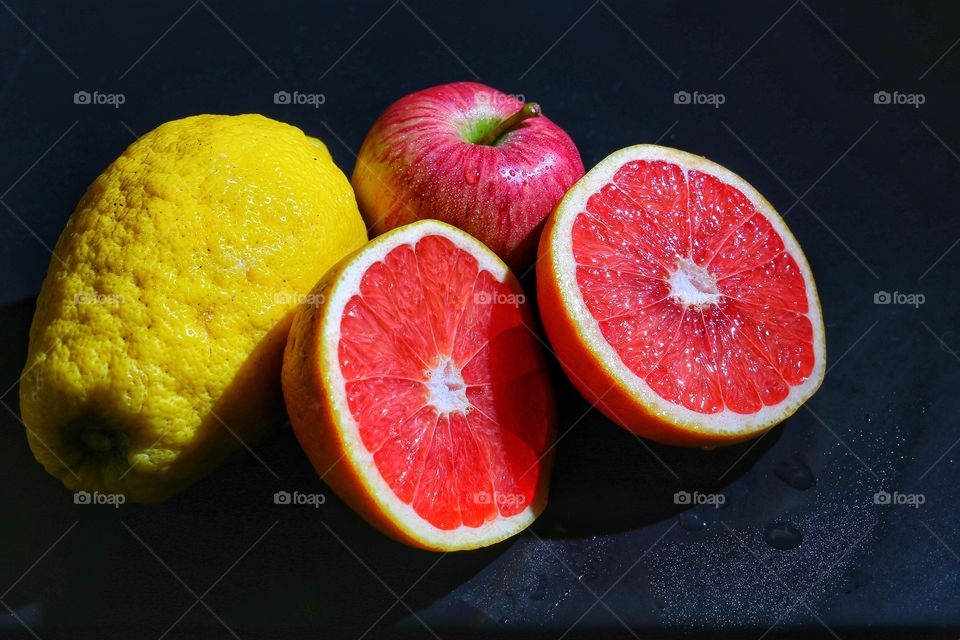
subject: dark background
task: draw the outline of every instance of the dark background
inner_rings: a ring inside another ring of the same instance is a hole
[[[0,243],[2,349],[0,353],[0,505],[0,635],[35,633],[38,638],[125,635],[132,637],[359,637],[405,633],[443,638],[477,630],[487,638],[506,635],[660,637],[718,629],[743,637],[879,635],[885,629],[901,638],[960,629],[960,539],[956,397],[960,379],[958,321],[960,125],[957,115],[960,21],[956,3],[705,2],[433,3],[416,0],[376,3],[161,1],[36,2],[4,0],[0,2]],[[419,88],[471,78],[538,102],[576,141],[588,168],[619,147],[654,141],[708,156],[747,178],[782,212],[803,246],[816,276],[827,330],[829,370],[821,391],[781,427],[755,442],[711,452],[674,449],[640,441],[592,410],[559,374],[560,438],[550,506],[532,529],[491,549],[443,556],[409,549],[374,532],[332,494],[319,510],[273,505],[274,490],[325,491],[287,428],[257,451],[161,506],[82,507],[32,460],[19,420],[16,382],[23,364],[33,300],[48,266],[51,248],[83,190],[135,137],[169,120],[197,113],[264,113],[322,138],[348,175],[369,125],[390,102]],[[764,543],[764,530],[775,522],[790,522],[804,535],[801,546],[783,552]],[[800,492],[777,476],[799,460],[813,471],[817,486]],[[675,505],[675,491],[723,492],[724,507]],[[74,104],[80,90],[124,94],[122,107]],[[323,106],[273,104],[279,90],[324,94]],[[723,94],[722,106],[674,104],[677,91]],[[923,496],[921,507],[875,504],[880,490]],[[924,295],[922,306],[874,304],[879,291]],[[875,103],[877,91],[923,95],[922,106]]]

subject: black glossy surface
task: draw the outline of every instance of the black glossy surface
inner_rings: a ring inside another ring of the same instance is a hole
[[[0,599],[41,637],[108,637],[103,628],[139,637],[180,637],[247,637],[297,635],[355,638],[366,631],[446,637],[475,629],[489,637],[534,630],[546,636],[602,634],[653,637],[714,628],[756,639],[764,632],[847,637],[906,627],[937,633],[960,628],[960,540],[956,398],[960,380],[958,321],[960,129],[957,118],[960,16],[954,4],[785,2],[743,4],[600,1],[558,6],[529,2],[502,4],[269,2],[7,2],[0,9],[0,116],[1,284],[0,400],[0,502],[3,506]],[[786,217],[816,273],[826,323],[830,369],[821,391],[788,422],[759,441],[712,452],[673,449],[639,441],[590,409],[559,374],[560,440],[550,507],[531,530],[491,549],[443,556],[408,549],[371,530],[331,494],[319,510],[273,505],[275,490],[324,491],[288,429],[248,456],[162,506],[81,507],[34,463],[14,414],[32,306],[58,233],[84,188],[134,137],[168,120],[199,112],[258,112],[293,123],[324,140],[347,172],[371,122],[393,99],[428,85],[473,78],[534,100],[576,140],[588,168],[620,146],[655,141],[706,155],[749,179]],[[789,522],[803,533],[800,547],[779,551],[763,542],[769,524]],[[724,505],[694,507],[681,527],[677,491],[723,492]],[[325,94],[321,107],[273,104],[279,90]],[[79,90],[124,94],[121,107],[73,104]],[[924,294],[921,307],[873,304],[877,291]],[[674,104],[677,91],[724,94],[721,107]],[[874,104],[876,91],[924,94],[922,106]],[[875,504],[877,491],[923,495],[921,506]],[[797,459],[812,471],[816,485],[802,490],[786,483]],[[18,620],[0,609],[0,634],[26,633]]]

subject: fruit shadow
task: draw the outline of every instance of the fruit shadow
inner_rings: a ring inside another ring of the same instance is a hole
[[[554,360],[553,380],[558,400],[558,439],[548,507],[533,527],[541,537],[584,537],[625,531],[678,516],[693,506],[686,496],[724,493],[729,486],[746,473],[780,439],[780,430],[776,429],[760,439],[711,450],[665,446],[639,437],[620,427],[583,399]]]
[[[371,627],[376,632],[440,599],[494,562],[509,547],[509,542],[473,552],[442,554],[413,549],[385,537],[360,518],[323,483],[303,452],[281,413],[278,426],[259,442],[245,440],[233,447],[241,451],[204,478],[162,503],[150,505],[127,503],[119,508],[76,505],[73,496],[33,460],[20,425],[11,413],[3,412],[1,461],[14,480],[2,493],[15,515],[6,534],[6,551],[27,563],[35,555],[38,535],[78,523],[63,546],[68,559],[38,565],[7,599],[17,606],[38,602],[50,627],[70,627],[93,614],[106,629],[133,628],[158,638],[191,602],[180,580],[198,595],[211,588],[204,600],[230,627],[267,635],[279,625],[311,636],[319,629],[359,635]],[[7,344],[0,354],[0,375],[11,412],[19,413],[17,380],[24,365],[35,299],[0,306],[0,326]],[[275,346],[285,340],[286,318],[253,352],[230,385],[226,398],[251,397],[258,378],[276,373],[279,394],[279,360]],[[236,402],[223,402],[214,409],[219,419],[209,420],[209,436],[215,440],[229,427],[240,436],[238,423],[249,422],[248,411],[265,420],[278,419],[267,400],[241,409]],[[199,605],[176,626],[180,634],[219,623]],[[278,504],[277,492],[319,497],[306,504]]]
[[[18,601],[41,600],[48,619],[70,625],[83,601],[73,605],[76,593],[96,592],[97,602],[124,601],[126,606],[103,612],[105,625],[133,625],[161,633],[184,608],[177,584],[163,564],[199,594],[215,583],[205,602],[234,627],[267,631],[281,619],[285,627],[361,633],[372,625],[378,632],[430,605],[493,566],[513,543],[509,540],[485,549],[443,555],[410,548],[383,536],[355,514],[317,477],[288,425],[279,427],[260,444],[244,443],[242,454],[166,502],[148,506],[129,504],[117,509],[76,506],[71,496],[38,467],[15,428],[5,433],[14,445],[5,450],[6,469],[22,469],[18,500],[31,500],[45,507],[19,509],[10,543],[30,554],[37,532],[49,529],[52,508],[69,524],[74,518],[82,522],[75,535],[89,562],[54,565],[49,575],[41,565],[35,574],[36,593],[24,587]],[[678,515],[689,507],[674,500],[676,491],[717,492],[743,474],[780,436],[772,433],[763,440],[711,451],[666,447],[636,438],[588,406],[551,358],[551,374],[558,403],[558,440],[548,507],[533,528],[540,537],[583,537],[626,530]],[[5,388],[15,382],[24,363],[34,300],[0,306],[0,326],[8,342],[0,360]],[[278,327],[244,364],[230,388],[230,396],[242,397],[251,391],[254,379],[278,368],[277,360],[265,359],[284,332]],[[323,504],[276,504],[276,492],[322,495]],[[200,607],[181,622],[183,630],[210,623]],[[240,415],[223,406],[214,409],[227,425],[234,423]],[[17,389],[12,389],[6,399],[16,411]]]
[[[271,560],[248,578],[250,582],[235,581],[224,585],[220,595],[237,613],[263,609],[265,582],[272,585],[267,600],[278,618],[311,632],[318,628],[356,635],[369,629],[380,630],[428,606],[481,571],[506,549],[503,545],[473,553],[440,554],[412,548],[388,538],[362,519],[327,486],[301,449],[287,421],[257,445],[251,442],[244,454],[173,500],[181,505],[174,514],[184,527],[196,529],[184,536],[191,540],[203,535],[206,525],[197,525],[197,512],[217,503],[218,509],[206,512],[200,522],[213,518],[216,530],[230,529],[230,518],[242,512],[247,523],[241,533],[246,539],[266,529],[262,553]],[[236,401],[256,392],[265,375],[275,380],[281,410],[283,406],[279,383],[283,352],[293,312],[262,340],[243,364],[214,412],[223,423],[213,429],[248,420],[245,411],[254,410],[265,419],[269,419],[269,402],[253,408]],[[259,615],[246,622],[255,627],[260,619]],[[194,562],[203,563],[205,558],[195,557]]]

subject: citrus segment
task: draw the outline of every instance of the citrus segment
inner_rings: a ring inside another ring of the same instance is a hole
[[[663,441],[681,444],[724,443],[748,437],[784,419],[815,391],[822,378],[825,355],[822,321],[813,278],[800,247],[774,209],[748,184],[725,168],[690,154],[649,144],[618,151],[591,171],[562,199],[541,240],[538,285],[543,322],[565,370],[580,390],[621,426]]]
[[[421,221],[385,234],[337,266],[316,287],[320,308],[303,307],[295,320],[284,364],[284,385],[294,429],[318,470],[338,493],[376,526],[407,543],[434,549],[470,548],[493,543],[527,526],[543,508],[554,428],[553,399],[538,339],[531,332],[531,318],[518,283],[499,259],[478,241],[442,222]]]

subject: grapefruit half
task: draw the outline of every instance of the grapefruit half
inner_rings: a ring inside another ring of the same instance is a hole
[[[297,437],[318,473],[345,502],[381,531],[411,546],[444,551],[477,548],[502,540],[527,527],[545,508],[555,426],[553,395],[540,344],[530,330],[533,321],[520,285],[502,261],[475,238],[445,223],[427,219],[389,231],[342,261],[324,276],[296,313],[284,356],[283,387],[290,418]]]
[[[571,188],[548,221],[539,246],[537,280],[541,319],[563,369],[583,395],[616,423],[641,436],[667,444],[707,447],[732,443],[758,435],[788,417],[819,388],[825,369],[825,342],[821,311],[812,272],[798,243],[772,205],[738,175],[702,157],[657,145],[636,145],[610,154]]]

